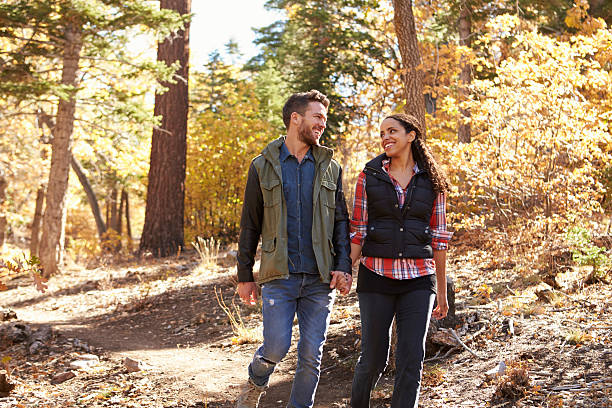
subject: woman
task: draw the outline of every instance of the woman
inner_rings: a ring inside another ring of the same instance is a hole
[[[369,407],[370,393],[386,367],[389,351],[390,326],[394,316],[397,324],[396,373],[391,408],[416,407],[418,403],[425,339],[436,293],[438,303],[432,315],[438,319],[444,318],[448,310],[445,269],[447,243],[453,234],[446,230],[445,194],[449,189],[448,181],[423,140],[420,124],[414,117],[404,114],[393,114],[384,119],[380,128],[381,143],[384,153],[366,164],[358,179],[351,223],[351,258],[354,265],[360,258],[357,288],[360,308],[362,331],[361,355],[356,366],[352,387],[351,403],[353,408]]]

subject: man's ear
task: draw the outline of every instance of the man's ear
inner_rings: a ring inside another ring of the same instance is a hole
[[[292,112],[291,115],[291,122],[295,124],[295,125],[299,125],[300,120],[301,116],[300,114],[296,112]]]

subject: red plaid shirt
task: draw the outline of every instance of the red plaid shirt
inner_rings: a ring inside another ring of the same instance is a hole
[[[394,259],[362,256],[361,261],[367,268],[380,275],[394,279],[408,279],[435,274],[435,261],[431,258],[420,259],[404,258]],[[367,232],[368,220],[366,186],[366,175],[361,171],[356,185],[352,219],[351,220],[351,242],[363,246]],[[433,205],[433,211],[430,222],[430,229],[432,233],[432,249],[437,250],[445,250],[452,235],[447,229],[446,222],[446,201],[444,193],[439,193],[436,198]],[[402,207],[407,195],[407,190],[402,189],[401,185],[389,173],[390,160],[383,160],[383,170],[389,175],[396,191],[400,207]],[[413,174],[419,170],[415,163]]]

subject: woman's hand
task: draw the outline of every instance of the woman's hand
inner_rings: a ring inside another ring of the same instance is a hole
[[[448,302],[447,297],[446,290],[438,290],[437,297],[437,307],[433,310],[432,315],[435,319],[439,320],[445,318],[448,312]]]

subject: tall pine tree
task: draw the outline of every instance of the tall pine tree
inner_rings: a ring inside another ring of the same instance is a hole
[[[165,83],[169,91],[155,96],[155,115],[162,115],[162,125],[153,130],[150,165],[146,206],[145,223],[140,243],[140,252],[149,251],[156,256],[165,256],[176,253],[184,244],[184,210],[186,159],[186,141],[188,106],[189,27],[187,24],[176,36],[159,44],[158,49],[158,61],[168,64],[179,62],[179,67],[175,74],[173,83]],[[191,0],[161,0],[161,8],[172,10],[182,15],[190,14]]]

